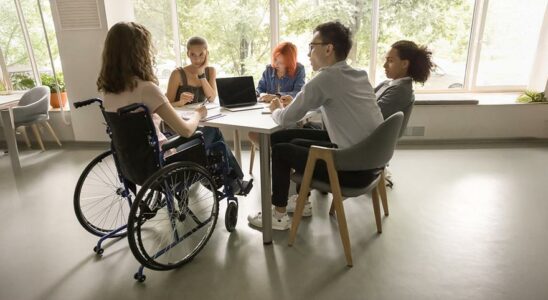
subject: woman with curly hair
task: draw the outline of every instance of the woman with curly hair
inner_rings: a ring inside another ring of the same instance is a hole
[[[402,111],[414,102],[415,98],[413,89],[412,82],[424,83],[428,78],[433,67],[433,63],[431,59],[432,52],[425,46],[420,46],[411,41],[401,40],[393,44],[386,55],[384,67],[386,76],[389,79],[379,84],[375,89],[378,104],[385,119],[398,111]]]

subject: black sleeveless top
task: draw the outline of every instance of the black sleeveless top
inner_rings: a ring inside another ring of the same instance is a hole
[[[199,103],[205,101],[206,97],[203,88],[200,86],[193,86],[189,85],[186,74],[182,67],[177,69],[179,72],[181,77],[182,83],[178,88],[176,92],[175,102],[180,101],[180,95],[184,92],[188,92],[194,94],[194,97],[192,101],[187,103],[188,104]],[[210,67],[206,67],[204,71],[207,80],[209,81],[209,71]]]

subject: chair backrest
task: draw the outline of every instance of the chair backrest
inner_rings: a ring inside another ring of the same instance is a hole
[[[23,95],[18,103],[18,106],[25,106],[40,101],[44,101],[45,98],[47,98],[47,103],[49,104],[50,92],[49,88],[45,86],[39,86],[31,89],[26,92]],[[48,110],[49,106],[45,109]]]
[[[161,154],[158,143],[156,132],[150,114],[146,111],[138,111],[119,114],[112,112],[102,112],[109,128],[111,137],[113,150],[115,151],[119,169],[124,177],[136,184],[141,185],[156,171],[161,167]]]
[[[334,151],[334,157],[335,163],[337,170],[348,171],[354,171],[374,169],[385,167],[392,157],[397,142],[404,118],[403,112],[397,112],[385,120],[366,138],[361,142],[348,148]]]
[[[406,129],[413,109],[414,103],[414,101],[402,110],[403,114],[403,120],[400,132],[399,133],[399,134],[400,139],[403,135]]]

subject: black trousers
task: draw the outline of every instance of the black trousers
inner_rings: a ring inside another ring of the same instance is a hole
[[[310,146],[315,145],[334,148],[337,146],[330,141],[327,131],[312,129],[290,129],[277,132],[271,135],[272,159],[272,203],[277,207],[283,207],[287,206],[288,197],[290,182],[290,175],[291,169],[295,169],[299,173],[304,173],[308,156]],[[350,187],[362,187],[366,186],[375,179],[378,170],[368,170],[364,171],[338,171],[339,184]],[[314,179],[329,182],[329,179],[326,164],[322,161],[317,161],[313,176]]]

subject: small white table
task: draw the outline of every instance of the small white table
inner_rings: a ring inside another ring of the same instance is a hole
[[[260,158],[261,203],[262,211],[262,216],[271,216],[271,182],[270,159],[270,134],[280,130],[281,126],[277,125],[272,119],[270,114],[262,114],[260,109],[232,112],[222,109],[221,112],[224,116],[200,123],[199,125],[234,130],[234,139],[235,151],[237,160],[241,163],[240,152],[240,140],[238,130],[247,130],[259,133]],[[272,221],[270,217],[263,217],[263,244],[270,244],[272,241]],[[207,113],[212,114],[217,111],[213,109]]]
[[[7,95],[0,95],[0,113],[2,121],[3,130],[7,145],[12,167],[14,174],[19,174],[21,169],[18,152],[17,144],[15,134],[14,122],[13,118],[12,107],[17,105],[22,96],[25,92],[14,92],[13,94]]]

